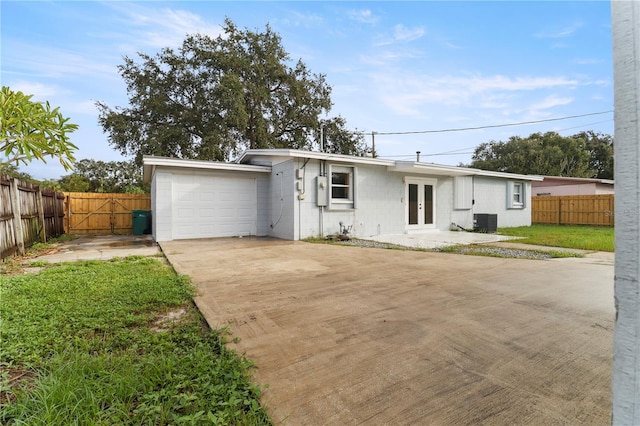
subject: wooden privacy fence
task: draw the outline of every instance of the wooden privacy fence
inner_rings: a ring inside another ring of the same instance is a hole
[[[601,195],[563,196],[540,196],[532,197],[532,222],[543,224],[582,225],[591,225],[614,226],[614,194]]]
[[[5,258],[15,253],[24,254],[26,248],[39,241],[44,243],[48,238],[58,236],[64,233],[63,223],[64,211],[64,194],[43,188],[38,185],[18,180],[4,175],[0,175],[0,258]]]
[[[91,193],[85,193],[71,192],[65,194],[65,231],[70,234],[132,234],[132,210],[150,210],[150,194]]]

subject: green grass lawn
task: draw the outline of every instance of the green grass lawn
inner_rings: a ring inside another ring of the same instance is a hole
[[[48,266],[36,274],[0,275],[0,425],[58,425],[81,424],[104,425],[167,425],[172,424],[268,425],[272,424],[259,401],[261,388],[250,381],[251,361],[224,347],[224,330],[209,330],[191,300],[193,290],[190,283],[157,258],[133,257],[106,262],[90,261]]]
[[[528,227],[504,228],[499,228],[498,233],[504,235],[523,237],[525,238],[516,242],[520,243],[588,250],[614,252],[614,227],[580,226],[558,225],[545,225],[535,224]]]

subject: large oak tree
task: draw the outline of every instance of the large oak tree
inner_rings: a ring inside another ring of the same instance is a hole
[[[313,74],[301,60],[293,64],[278,35],[268,25],[263,33],[240,29],[227,19],[221,35],[214,38],[199,34],[188,36],[178,50],[166,48],[155,56],[139,53],[140,63],[126,56],[119,70],[127,85],[130,106],[111,108],[103,103],[98,103],[101,125],[108,134],[111,145],[125,155],[134,155],[139,165],[144,154],[195,159],[227,161],[246,148],[282,148],[309,149],[318,144],[318,131],[321,116],[329,111],[332,105],[330,98],[331,88],[322,74]],[[349,153],[364,153],[362,134],[347,131],[343,119],[332,120],[335,141],[339,139]]]

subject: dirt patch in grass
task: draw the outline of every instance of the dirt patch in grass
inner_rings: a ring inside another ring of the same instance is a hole
[[[29,388],[34,379],[34,374],[29,370],[6,366],[0,366],[0,406],[14,402],[16,398],[14,390],[20,388]]]
[[[184,317],[187,313],[187,309],[184,307],[179,307],[163,314],[156,318],[150,327],[150,330],[156,332],[165,332],[170,330],[182,321]]]

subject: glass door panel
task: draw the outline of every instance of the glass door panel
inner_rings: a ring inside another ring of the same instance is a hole
[[[409,199],[408,208],[408,221],[409,225],[417,225],[419,216],[419,208],[420,204],[418,198],[419,193],[417,184],[408,184],[408,201]]]
[[[434,215],[433,208],[433,185],[424,185],[424,224],[434,224],[433,219]]]

